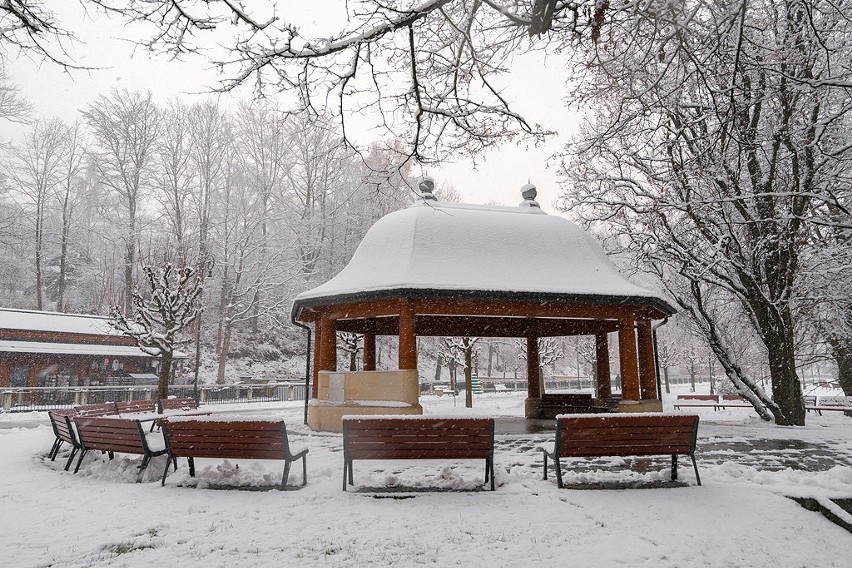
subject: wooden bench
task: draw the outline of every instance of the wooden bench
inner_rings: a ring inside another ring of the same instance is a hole
[[[116,410],[120,414],[157,413],[157,406],[154,400],[137,400],[139,401],[119,402],[115,402]]]
[[[185,397],[183,398],[173,398],[159,399],[158,404],[159,414],[169,410],[183,410],[190,411],[198,409],[198,402],[193,397]]]
[[[694,454],[699,420],[698,416],[689,415],[635,414],[614,415],[564,416],[557,417],[557,427],[553,452],[543,448],[543,479],[547,480],[548,456],[555,462],[558,487],[564,487],[560,458],[619,456],[643,456],[672,455],[671,480],[677,480],[677,455],[688,455],[692,460],[698,485],[701,483]]]
[[[64,470],[68,471],[73,460],[76,454],[81,448],[81,446],[72,423],[72,417],[76,414],[72,408],[67,410],[52,410],[48,412],[52,428],[56,438],[49,454],[49,458],[54,461],[62,444],[67,442],[71,447],[71,453],[65,465]]]
[[[491,490],[495,490],[493,461],[494,445],[494,418],[439,418],[370,416],[343,416],[344,465],[343,491],[347,490],[347,482],[353,486],[353,460],[404,459],[440,459],[445,460],[468,459],[485,459],[485,482],[491,481]]]
[[[538,409],[535,418],[544,419],[553,419],[560,414],[583,413],[590,413],[595,412],[593,405],[593,398],[591,394],[581,393],[551,394],[545,394],[541,395],[538,405]],[[600,412],[608,412],[608,409],[601,407]]]
[[[187,458],[191,477],[195,475],[194,458],[235,459],[259,459],[284,460],[285,464],[280,489],[286,488],[292,462],[302,459],[303,468],[302,487],[307,483],[306,468],[306,456],[308,448],[292,454],[284,421],[222,421],[206,420],[170,419],[163,422],[163,430],[169,459],[163,473],[161,485],[164,485],[168,474],[169,462],[173,463],[176,470],[178,456]]]
[[[844,412],[848,415],[852,416],[852,397],[840,396],[805,396],[804,399],[806,411],[815,411],[821,416],[823,411],[840,411]]]
[[[140,421],[119,418],[99,417],[76,417],[75,422],[80,443],[82,448],[74,473],[77,473],[86,454],[90,450],[99,450],[107,452],[112,460],[114,452],[142,455],[143,459],[135,482],[139,482],[152,457],[166,454],[166,448],[151,449]]]
[[[78,416],[94,417],[101,416],[117,415],[118,413],[116,403],[112,402],[101,403],[73,407]]]

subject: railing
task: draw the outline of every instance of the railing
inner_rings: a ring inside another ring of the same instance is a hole
[[[104,402],[112,402],[157,399],[157,385],[144,385],[142,386],[89,386],[67,387],[0,387],[0,409],[9,412],[38,411]],[[252,385],[198,386],[199,404],[217,404],[304,400],[305,392],[305,384],[288,382]],[[169,385],[169,396],[186,397],[193,395],[193,385]]]

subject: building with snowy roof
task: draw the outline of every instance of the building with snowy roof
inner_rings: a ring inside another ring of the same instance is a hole
[[[21,387],[131,384],[139,377],[148,384],[156,383],[157,359],[142,351],[133,339],[115,330],[106,318],[98,316],[0,308],[0,387]]]
[[[310,427],[323,430],[338,428],[340,415],[377,412],[420,413],[416,336],[518,337],[527,339],[528,417],[540,417],[543,409],[538,343],[540,337],[594,335],[598,359],[596,400],[603,406],[611,397],[608,333],[617,333],[622,392],[621,411],[662,410],[656,380],[652,321],[665,319],[676,312],[663,296],[627,281],[592,237],[565,218],[545,214],[535,200],[535,186],[522,187],[524,201],[516,208],[438,202],[432,194],[433,183],[427,179],[420,183],[421,198],[409,208],[386,215],[370,228],[347,266],[329,281],[295,297],[292,319],[314,325],[314,380],[308,417]],[[337,373],[336,332],[351,332],[364,335],[363,373]],[[399,371],[375,371],[375,339],[377,335],[399,336]]]

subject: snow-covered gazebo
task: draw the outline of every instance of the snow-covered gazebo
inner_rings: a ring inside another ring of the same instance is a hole
[[[526,337],[528,376],[527,417],[537,416],[542,393],[537,339],[550,336],[592,335],[596,338],[598,399],[611,397],[608,333],[617,331],[622,390],[618,411],[661,410],[656,378],[652,323],[676,312],[659,294],[634,285],[622,276],[595,240],[565,218],[545,214],[535,201],[535,186],[523,186],[524,201],[517,207],[501,207],[437,202],[432,193],[433,183],[428,179],[420,184],[421,198],[409,208],[386,215],[371,227],[347,266],[330,281],[295,297],[293,319],[314,324],[315,331],[312,399],[307,416],[310,427],[321,430],[338,430],[341,415],[364,413],[420,413],[416,336]],[[336,373],[336,331],[364,334],[363,372]],[[397,335],[399,339],[398,371],[375,371],[376,335]]]

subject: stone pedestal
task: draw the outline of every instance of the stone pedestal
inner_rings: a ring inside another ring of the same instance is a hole
[[[318,375],[317,398],[310,400],[308,410],[308,425],[312,430],[338,432],[342,431],[342,415],[386,415],[390,414],[411,415],[422,415],[422,407],[419,403],[419,378],[416,370],[411,370],[343,372],[320,371]]]
[[[623,400],[617,404],[617,412],[624,413],[647,413],[662,412],[663,408],[662,401],[655,399],[644,399],[636,401]]]

